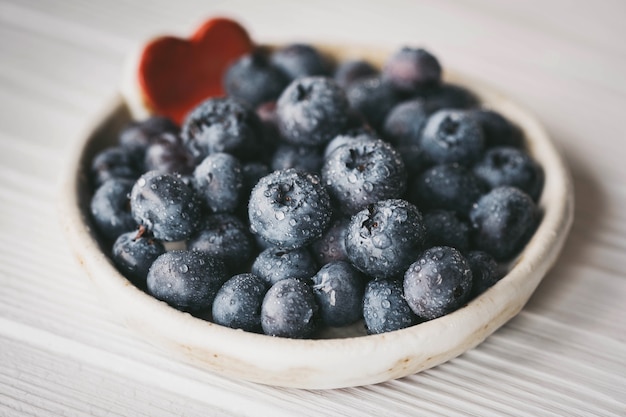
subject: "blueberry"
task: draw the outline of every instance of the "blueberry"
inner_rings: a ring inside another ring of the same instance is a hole
[[[243,222],[233,215],[225,214],[215,214],[205,218],[199,231],[190,238],[187,244],[188,249],[193,249],[199,251],[205,252],[222,260],[230,271],[237,272],[248,266],[248,264],[254,256],[255,246],[253,239]]]
[[[473,117],[477,119],[483,131],[486,147],[505,146],[510,146],[520,148],[523,146],[523,134],[520,128],[511,122],[499,113],[495,111],[486,109],[478,109],[472,111]]]
[[[306,77],[295,80],[287,87],[278,100],[276,109],[279,129],[284,139],[294,145],[311,146],[319,146],[323,145],[346,129],[348,121],[348,114],[349,104],[345,94],[341,88],[329,78],[319,77]]]
[[[152,264],[158,256],[166,252],[162,243],[150,237],[141,236],[138,232],[132,231],[120,235],[113,244],[112,251],[112,258],[115,264],[125,277],[139,287],[145,287],[148,272]]]
[[[472,273],[467,261],[457,249],[444,246],[430,248],[423,252],[404,274],[404,293],[407,303],[417,316],[428,320],[437,318],[456,310],[466,302],[470,295],[472,283]]]
[[[276,100],[290,81],[285,74],[271,63],[267,52],[260,49],[244,55],[234,62],[227,70],[224,79],[224,84],[227,94],[239,100],[247,102],[250,106],[255,107],[265,102]]]
[[[181,178],[172,174],[164,174],[157,171],[149,171],[140,177],[132,188],[130,200],[131,212],[136,222],[144,227],[153,234],[155,238],[165,241],[178,241],[186,239],[196,231],[199,223],[201,214],[200,205],[194,192]]]
[[[422,215],[415,206],[404,200],[395,199],[381,201],[372,205],[352,216],[345,239],[346,251],[351,262],[361,271],[375,278],[391,278],[404,271],[413,261],[421,250],[425,235]]]
[[[498,270],[498,265],[491,255],[482,251],[471,251],[467,253],[466,258],[472,272],[473,281],[472,290],[472,298],[481,294],[500,280],[501,276]]]
[[[420,144],[426,157],[436,163],[459,163],[467,165],[471,165],[479,159],[483,151],[484,145],[484,140],[481,128],[477,121],[467,112],[455,110],[440,110],[429,118],[424,128]]]
[[[98,230],[108,239],[114,240],[123,233],[137,228],[137,224],[131,214],[130,209],[129,194],[133,186],[134,181],[127,179],[122,179],[112,178],[102,184],[96,191],[92,197],[90,204],[90,210],[94,221]]]
[[[355,81],[367,77],[377,75],[378,71],[373,65],[366,61],[362,60],[348,60],[339,64],[334,73],[334,78],[338,85],[345,89],[351,85]]]
[[[350,130],[337,136],[330,141],[326,146],[324,150],[324,159],[328,158],[331,153],[338,148],[342,146],[347,144],[351,144],[355,143],[360,140],[364,140],[373,141],[377,140],[376,133],[370,129],[372,128],[359,128]]]
[[[292,44],[275,51],[271,56],[271,63],[285,74],[291,80],[298,78],[309,76],[328,76],[331,72],[331,66],[329,61],[314,47],[306,44]]]
[[[525,245],[532,235],[538,223],[539,217],[538,208],[530,196],[517,188],[508,186],[504,186],[495,188],[480,198],[470,212],[470,219],[474,233],[474,244],[477,249],[485,251],[494,257],[497,261],[508,260],[518,253]]]
[[[434,210],[424,214],[424,221],[427,247],[438,246],[448,246],[453,247],[462,252],[468,251],[469,247],[470,226],[453,211],[439,210]]]
[[[405,93],[413,93],[428,87],[439,84],[441,80],[442,67],[436,57],[424,49],[404,47],[392,55],[384,65],[382,73],[385,80],[389,80],[396,89]]]
[[[161,133],[153,137],[150,143],[145,150],[145,154],[142,168],[146,171],[157,170],[164,173],[177,173],[181,175],[189,175],[193,172],[195,165],[194,158],[184,145],[180,136],[172,133]]]
[[[345,238],[350,221],[350,218],[345,217],[337,220],[331,224],[331,225],[318,240],[314,241],[310,246],[310,250],[320,266],[335,261],[348,260],[345,245]]]
[[[543,186],[544,178],[543,169],[525,152],[519,149],[511,147],[495,147],[488,150],[480,161],[474,166],[473,170],[475,175],[482,180],[491,188],[505,185],[514,186],[529,194],[536,202],[539,197]]]
[[[92,182],[96,188],[108,180],[113,178],[134,180],[138,177],[140,173],[138,168],[136,162],[129,150],[120,146],[116,146],[105,149],[99,152],[92,161],[91,168],[91,174]]]
[[[147,284],[148,292],[156,298],[182,311],[198,311],[210,309],[217,292],[228,277],[224,264],[217,258],[205,253],[196,251],[184,251],[176,250],[164,253],[155,260],[149,270],[147,277]]]
[[[319,308],[321,321],[327,326],[336,327],[346,326],[359,320],[362,316],[362,305],[366,278],[349,263],[344,261],[336,261],[323,266],[317,274],[313,276],[313,289]]]
[[[332,209],[329,195],[321,183],[318,176],[293,169],[276,171],[261,179],[252,191],[249,202],[248,212],[251,230],[273,245],[286,249],[292,249],[304,246],[319,238],[330,223]]]
[[[311,336],[316,330],[318,326],[318,307],[311,286],[303,281],[291,278],[279,281],[269,289],[264,298],[261,310],[261,322],[264,333],[271,336],[294,338],[306,338]]]
[[[168,133],[178,135],[180,131],[179,127],[169,118],[155,115],[141,121],[133,122],[126,125],[119,135],[119,143],[124,147],[134,151],[144,151],[153,142],[154,138],[164,133]]]
[[[441,209],[454,211],[465,218],[474,204],[484,192],[485,188],[481,181],[467,168],[458,164],[435,165],[427,170],[418,177],[411,186],[409,193],[410,201],[423,210]]]
[[[258,276],[269,284],[272,285],[281,280],[293,278],[303,280],[311,278],[317,271],[316,263],[306,248],[300,248],[289,251],[273,248],[268,248],[261,252],[257,257],[252,265],[251,272]]]
[[[390,83],[386,83],[378,76],[372,76],[354,81],[346,90],[346,94],[351,107],[360,113],[371,127],[379,131],[381,130],[387,115],[392,108],[399,103],[400,98]]]
[[[363,301],[363,314],[365,327],[368,334],[377,334],[406,328],[417,324],[421,321],[413,312],[408,305],[404,297],[402,282],[396,279],[376,279],[368,282],[366,286]]]
[[[256,113],[244,104],[232,98],[210,98],[199,105],[190,112],[183,125],[182,137],[185,144],[196,160],[200,161],[211,153],[222,152],[230,153],[240,158],[255,157],[258,150],[261,133],[261,123]]]
[[[272,170],[282,170],[290,168],[295,168],[299,170],[314,173],[319,173],[324,160],[323,153],[323,148],[319,147],[301,146],[294,145],[287,143],[279,145],[274,154],[272,160]]]
[[[347,214],[354,214],[368,205],[384,199],[395,198],[402,196],[406,188],[407,174],[399,153],[389,144],[381,140],[373,141],[366,139],[352,141],[345,145],[338,148],[327,157],[322,168],[322,177],[332,197],[336,200],[343,211]]]
[[[269,287],[263,280],[251,273],[245,273],[234,276],[224,283],[216,295],[212,307],[212,316],[215,323],[232,328],[251,332],[262,333],[261,322],[261,306],[265,295]]]
[[[193,184],[197,194],[213,212],[233,212],[237,207],[241,197],[241,192],[243,185],[243,179],[242,168],[239,160],[230,154],[218,152],[207,156],[195,169],[193,173]]]
[[[443,109],[456,109],[458,110],[471,109],[479,105],[479,100],[472,92],[465,88],[457,85],[444,83],[418,94],[425,102],[426,107],[432,112]]]

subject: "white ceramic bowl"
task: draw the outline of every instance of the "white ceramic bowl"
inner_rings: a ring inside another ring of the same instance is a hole
[[[545,184],[540,203],[544,215],[537,231],[523,252],[512,262],[509,273],[494,286],[464,307],[443,317],[395,332],[365,336],[361,324],[344,332],[327,335],[328,339],[296,340],[253,334],[220,326],[176,310],[136,288],[117,271],[99,243],[88,211],[90,195],[86,173],[93,155],[100,150],[115,143],[118,131],[132,117],[122,96],[115,99],[77,144],[70,158],[60,199],[60,214],[66,234],[82,266],[109,307],[117,312],[124,322],[151,343],[164,349],[171,355],[211,371],[231,377],[270,385],[316,389],[346,387],[377,383],[416,373],[449,360],[476,346],[519,312],[557,258],[569,231],[573,217],[573,192],[571,179],[565,164],[544,130],[530,114],[503,96],[482,85],[457,74],[446,72],[445,79],[469,88],[480,97],[485,106],[496,109],[524,129],[530,153],[545,169]],[[362,57],[380,65],[392,50],[372,50],[367,47],[319,47],[338,59]]]

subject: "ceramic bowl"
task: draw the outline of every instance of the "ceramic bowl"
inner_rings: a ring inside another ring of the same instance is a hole
[[[107,305],[137,334],[181,360],[229,377],[270,385],[314,389],[325,389],[373,384],[414,374],[447,361],[476,346],[520,311],[555,261],[568,234],[573,217],[573,195],[572,182],[564,161],[544,130],[534,117],[507,98],[484,85],[454,72],[445,72],[444,79],[468,87],[479,96],[485,106],[497,110],[520,126],[525,133],[529,151],[545,170],[545,186],[539,203],[543,216],[537,231],[523,251],[511,264],[508,273],[494,286],[459,310],[440,318],[398,331],[375,335],[365,335],[362,324],[328,334],[321,340],[296,340],[249,333],[220,326],[174,309],[138,289],[119,273],[105,253],[110,250],[101,246],[89,214],[90,191],[86,177],[90,161],[96,152],[115,143],[119,129],[131,119],[128,103],[119,95],[93,123],[92,128],[77,142],[70,158],[60,199],[60,216],[68,239],[82,267]],[[362,57],[379,64],[393,51],[351,47],[325,47],[321,49],[338,59]]]

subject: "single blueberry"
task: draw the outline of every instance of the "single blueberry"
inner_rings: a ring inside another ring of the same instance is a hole
[[[194,157],[196,161],[201,161],[211,153],[222,152],[230,153],[243,159],[256,157],[259,147],[261,132],[261,123],[256,113],[247,106],[233,98],[210,98],[200,104],[189,113],[184,122],[182,132],[183,141]]]
[[[366,277],[349,263],[344,261],[336,261],[323,266],[313,278],[313,289],[320,311],[320,318],[325,325],[332,327],[340,327],[349,325],[359,320],[362,316],[363,310],[362,306]]]
[[[417,324],[421,321],[410,308],[405,299],[403,293],[402,281],[395,279],[376,279],[368,282],[366,286],[363,301],[363,314],[365,327],[368,334],[377,334],[406,328]]]
[[[231,272],[239,272],[246,268],[253,257],[255,253],[255,243],[246,226],[241,220],[233,215],[225,214],[214,214],[206,217],[203,222],[198,232],[192,236],[187,243],[187,248],[208,253],[213,256],[220,258]]]
[[[346,214],[352,214],[375,202],[385,199],[401,197],[406,189],[407,174],[402,159],[399,154],[390,144],[380,140],[359,139],[351,141],[332,152],[326,159],[322,168],[322,178],[331,195]]]
[[[282,170],[292,168],[311,173],[319,173],[324,160],[323,153],[323,148],[319,147],[303,146],[294,145],[287,143],[282,143],[276,150],[273,156],[271,165],[273,170]]]
[[[330,198],[327,191],[322,184],[318,176],[293,169],[276,171],[261,179],[252,191],[248,206],[248,213],[251,230],[273,245],[286,249],[292,249],[304,246],[319,238],[330,223],[332,211]]]
[[[455,110],[440,110],[429,118],[422,133],[420,144],[425,156],[432,161],[439,164],[456,162],[461,164],[470,165],[477,161],[483,152],[484,142],[482,130],[476,119],[472,117],[471,113]]]
[[[354,81],[367,77],[378,75],[378,70],[371,64],[364,60],[348,60],[339,64],[334,73],[334,78],[338,85],[345,89],[349,87]]]
[[[303,281],[291,278],[276,282],[267,292],[262,303],[261,314],[261,322],[264,333],[271,336],[294,338],[308,338],[315,332],[318,326],[318,308],[311,286]]]
[[[168,133],[178,135],[181,129],[170,119],[166,117],[155,115],[141,121],[131,122],[123,128],[119,135],[119,143],[124,147],[133,150],[144,150],[153,142],[154,138],[164,133]]]
[[[382,73],[385,80],[389,80],[397,90],[407,93],[413,93],[440,83],[441,79],[442,69],[440,64],[436,57],[424,49],[416,48],[404,47],[391,56],[384,65]]]
[[[470,228],[469,224],[459,217],[457,213],[453,211],[439,210],[435,210],[424,213],[424,220],[426,239],[425,247],[440,246],[448,246],[453,247],[462,252],[469,250]]]
[[[331,225],[318,240],[314,241],[310,246],[310,250],[319,265],[324,265],[331,262],[344,260],[348,261],[348,258],[345,246],[345,238],[350,221],[350,217],[342,217],[331,224]]]
[[[146,147],[143,165],[144,171],[156,170],[165,173],[177,173],[181,175],[190,175],[193,171],[195,166],[195,162],[193,157],[189,151],[184,145],[181,138],[177,134],[169,133],[162,133],[152,137],[151,143]]]
[[[182,311],[198,311],[210,309],[217,292],[228,277],[225,267],[221,260],[203,252],[175,250],[164,253],[155,260],[149,270],[147,277],[147,284],[148,292],[156,298]]]
[[[372,205],[352,216],[345,240],[346,249],[349,259],[358,269],[374,278],[391,278],[404,271],[414,260],[422,248],[425,235],[422,215],[416,207],[404,200],[395,199],[381,201]]]
[[[278,100],[276,109],[279,129],[283,138],[294,145],[311,146],[322,146],[347,128],[349,103],[343,90],[331,79],[323,77],[306,77],[294,80],[284,91]]]
[[[443,316],[461,307],[469,298],[472,285],[472,274],[469,264],[459,251],[450,247],[441,246],[431,248],[423,252],[407,270],[404,277],[404,293],[407,303],[417,316],[428,320]]]
[[[487,109],[478,109],[472,111],[473,115],[478,121],[483,131],[486,147],[505,146],[510,146],[520,148],[523,146],[523,134],[520,128],[507,119],[499,113],[495,111]]]
[[[491,255],[482,251],[471,251],[467,253],[466,258],[472,272],[473,281],[472,290],[472,297],[475,297],[481,294],[501,279],[501,275],[498,270],[498,265]]]
[[[133,180],[116,178],[112,178],[103,183],[96,191],[91,199],[90,206],[90,210],[94,221],[98,230],[108,239],[114,240],[123,233],[137,228],[137,224],[133,218],[130,211],[130,206],[129,195],[134,183]]]
[[[478,200],[485,190],[484,184],[467,168],[458,164],[443,164],[430,168],[420,175],[411,185],[409,192],[409,200],[423,210],[441,209],[454,211],[463,217],[467,217],[472,205]]]
[[[349,144],[354,144],[358,142],[356,141],[363,140],[374,141],[378,139],[375,132],[371,128],[367,127],[352,129],[337,136],[330,141],[329,141],[324,150],[324,159],[328,158],[331,153],[335,150],[344,145]]]
[[[259,254],[252,265],[251,272],[258,276],[269,284],[272,285],[281,280],[292,278],[306,280],[312,277],[317,271],[317,266],[312,256],[306,248],[301,248],[288,251],[274,248],[267,248]]]
[[[96,154],[92,161],[90,175],[95,189],[108,180],[114,178],[135,180],[140,174],[140,170],[137,166],[137,162],[129,150],[120,146],[115,146],[103,150]]]
[[[115,264],[125,277],[129,279],[132,283],[141,288],[146,287],[146,280],[149,269],[157,257],[165,253],[165,249],[162,243],[150,237],[143,236],[136,231],[131,231],[120,235],[113,244],[112,251],[112,258]]]
[[[195,169],[193,173],[193,185],[199,198],[214,212],[233,212],[238,206],[241,196],[241,191],[243,187],[243,179],[242,168],[239,160],[230,154],[218,152],[207,156]]]
[[[271,63],[281,71],[291,80],[298,78],[309,76],[327,76],[331,74],[331,65],[328,59],[321,54],[317,49],[310,45],[304,44],[292,44],[276,50],[270,57]]]
[[[212,308],[212,317],[214,322],[221,325],[250,332],[261,333],[261,306],[266,293],[269,287],[263,280],[251,273],[244,273],[234,276],[226,281],[217,293],[214,300]]]
[[[394,89],[391,84],[385,82],[378,76],[372,76],[355,80],[346,90],[346,94],[351,107],[362,115],[369,125],[377,131],[381,131],[386,117],[390,110],[400,102],[400,97]]]
[[[532,235],[538,223],[539,213],[537,206],[529,195],[515,187],[503,186],[495,188],[480,198],[473,207],[469,215],[473,230],[473,238],[476,249],[485,251],[491,255],[498,261],[508,260],[517,254],[526,244]]]
[[[511,147],[495,147],[487,150],[482,159],[475,164],[473,170],[474,174],[491,188],[507,185],[516,187],[529,194],[533,200],[537,201],[541,193],[543,187],[544,175],[542,167],[536,162],[525,152],[519,149]]]
[[[164,174],[157,171],[149,171],[140,177],[132,188],[130,199],[131,212],[136,222],[144,227],[153,234],[155,238],[165,241],[176,241],[185,240],[195,232],[199,224],[201,213],[200,204],[193,190],[179,177],[172,174]]]
[[[242,56],[233,63],[227,70],[224,79],[224,86],[227,94],[235,98],[248,103],[250,106],[255,107],[265,102],[276,100],[290,81],[285,74],[271,63],[267,51],[259,49]]]

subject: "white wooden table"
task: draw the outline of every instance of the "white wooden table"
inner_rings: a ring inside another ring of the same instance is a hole
[[[626,416],[626,117],[626,3],[622,0],[587,2],[550,1],[500,2],[494,0],[345,2],[172,1],[0,0],[0,416],[90,416],[325,415]],[[446,364],[408,378],[374,386],[328,391],[280,389],[225,379],[176,362],[125,328],[98,299],[84,273],[78,268],[61,233],[55,209],[59,178],[69,147],[118,86],[126,53],[146,38],[164,32],[188,34],[204,17],[223,13],[243,21],[257,41],[316,40],[385,45],[423,45],[436,53],[444,64],[488,82],[532,110],[541,119],[570,162],[576,189],[576,217],[571,236],[559,261],[520,315],[475,349]]]

